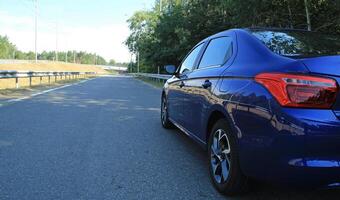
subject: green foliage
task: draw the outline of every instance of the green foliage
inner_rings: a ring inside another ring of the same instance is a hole
[[[107,64],[106,60],[102,57],[95,54],[85,52],[81,51],[80,52],[72,51],[68,51],[66,52],[58,52],[58,61],[61,61],[73,63],[73,62],[81,64],[90,64],[105,65]],[[56,60],[56,55],[54,51],[48,52],[44,51],[38,55],[38,59],[41,60]]]
[[[108,64],[112,66],[114,66],[116,63],[117,62],[113,59],[111,59]]]
[[[107,64],[106,60],[102,57],[95,54],[85,52],[81,51],[79,52],[73,51],[69,51],[67,52],[58,52],[58,61],[61,61],[73,63],[73,62],[81,64],[90,64],[105,65]],[[9,59],[30,60],[34,60],[35,58],[35,53],[30,51],[26,53],[18,50],[15,45],[9,42],[8,38],[5,36],[0,36],[0,59]],[[55,61],[56,59],[56,55],[55,51],[49,51],[51,52],[44,51],[43,52],[38,54],[38,60],[46,60]]]
[[[9,42],[8,38],[5,36],[0,36],[0,59],[12,58],[12,60],[15,55],[16,48],[13,44]]]
[[[197,43],[208,36],[215,33],[232,28],[253,27],[274,27],[307,29],[306,13],[304,1],[300,0],[211,0],[162,0],[162,7],[160,10],[160,0],[156,0],[153,10],[136,12],[128,21],[131,34],[125,42],[131,52],[135,54],[139,53],[140,67],[140,71],[145,72],[157,72],[157,67],[169,64],[174,64],[178,65],[189,50]],[[307,0],[311,22],[312,30],[340,34],[340,0]],[[129,65],[129,71],[136,71],[136,65]]]

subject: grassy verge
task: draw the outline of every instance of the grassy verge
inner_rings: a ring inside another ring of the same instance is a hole
[[[4,64],[0,64],[0,70],[6,70],[27,71],[63,71],[72,72],[70,71],[77,72],[94,72],[106,74],[106,70],[102,69],[102,68],[95,65],[75,64],[71,63],[55,62],[44,62],[40,61],[37,63],[20,63]]]
[[[98,66],[94,65],[90,65],[78,64],[59,62],[43,61],[38,61],[38,63],[18,63],[0,64],[0,70],[4,70],[27,71],[33,71],[37,72],[41,71],[62,72],[95,72],[98,74],[108,74],[108,72],[102,68]],[[37,85],[48,84],[56,81],[52,75],[50,81],[47,76],[40,79],[40,77],[33,77],[30,84],[29,78],[19,78],[18,80],[19,88],[24,88],[28,86],[33,85],[33,86]],[[15,78],[10,78],[8,79],[0,79],[0,90],[5,89],[11,89],[16,87]],[[61,80],[66,78],[64,77],[59,77],[58,75],[57,80],[59,82],[64,80]],[[109,72],[112,73],[114,72]]]
[[[70,79],[59,80],[56,82],[55,83],[53,78],[53,80],[54,81],[49,84],[47,83],[38,84],[30,86],[32,87],[26,86],[24,86],[18,89],[13,88],[1,89],[0,90],[0,100],[3,99],[8,99],[19,98],[25,96],[41,91],[57,87],[67,84],[77,82],[83,80],[89,79],[90,77],[86,78]]]
[[[141,77],[136,77],[136,79],[138,79],[142,81],[152,85],[158,88],[162,88],[164,85],[165,84],[161,81],[157,81],[149,78]]]
[[[117,71],[113,70],[106,70],[106,72],[110,75],[118,75],[119,73]]]
[[[32,77],[31,80],[31,85],[30,83],[30,79],[27,77],[18,79],[18,84],[19,88],[23,88],[30,87],[45,85],[62,83],[71,80],[75,79],[75,80],[87,77],[87,75],[82,75],[81,77],[77,77],[67,76],[68,77],[62,76],[63,77],[59,76],[55,77],[56,76],[51,76],[50,79],[47,77],[41,77],[43,78],[37,77]],[[6,79],[0,79],[0,90],[5,89],[12,89],[16,88],[16,79],[14,78],[10,78]]]

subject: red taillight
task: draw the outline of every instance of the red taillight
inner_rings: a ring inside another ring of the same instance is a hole
[[[265,86],[282,106],[289,107],[318,108],[327,109],[331,108],[335,102],[338,90],[338,87],[336,81],[332,79],[312,76],[300,75],[287,74],[279,73],[264,73],[256,75],[255,79],[257,82]]]

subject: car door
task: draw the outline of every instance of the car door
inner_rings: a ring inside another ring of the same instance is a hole
[[[204,141],[205,137],[205,122],[207,114],[211,104],[213,91],[218,82],[220,76],[226,68],[231,62],[233,54],[233,38],[229,36],[220,37],[211,39],[207,45],[205,50],[202,54],[201,59],[199,60],[197,68],[192,71],[184,82],[184,90],[186,94],[187,100],[184,105],[185,115],[184,117],[186,126],[187,129],[198,138]]]
[[[174,121],[179,125],[183,127],[185,127],[184,119],[185,113],[183,109],[183,105],[186,100],[187,100],[186,95],[184,91],[184,82],[187,78],[188,74],[190,74],[196,65],[197,63],[197,59],[202,51],[204,44],[205,43],[201,43],[197,45],[196,45],[185,58],[179,68],[176,76],[172,78],[173,79],[169,82],[168,101],[168,107],[169,115],[170,119]]]

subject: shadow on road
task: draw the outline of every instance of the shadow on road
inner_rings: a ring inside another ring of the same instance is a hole
[[[298,191],[273,186],[269,184],[260,183],[248,194],[243,196],[228,198],[221,195],[215,190],[209,180],[207,163],[205,150],[187,136],[176,129],[172,130],[163,129],[160,122],[160,90],[148,86],[133,79],[121,78],[100,78],[82,84],[45,94],[34,98],[1,108],[2,117],[0,121],[0,154],[1,158],[0,167],[0,198],[7,196],[17,199],[24,196],[28,199],[196,199],[238,199],[242,200],[263,199],[339,199],[340,190],[320,190]],[[23,180],[22,185],[18,186],[21,182],[15,180]]]
[[[298,200],[321,199],[339,199],[340,193],[340,188],[328,189],[310,189],[292,188],[288,186],[279,186],[264,182],[254,181],[253,180],[250,190],[247,194],[239,196],[233,197],[225,197],[225,199],[245,200],[262,199],[280,199],[287,200],[285,199],[294,200]],[[173,134],[173,137],[178,141],[178,145],[180,145],[185,148],[186,152],[197,159],[197,163],[194,164],[204,165],[206,169],[203,173],[205,173],[208,178],[208,171],[206,157],[206,151],[203,149],[187,136],[179,130],[176,129],[168,131],[168,134]]]

